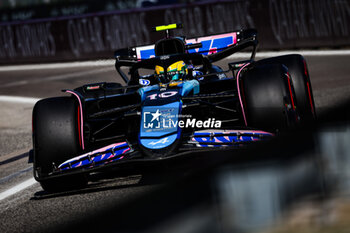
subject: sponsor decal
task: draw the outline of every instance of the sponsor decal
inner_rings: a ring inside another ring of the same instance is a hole
[[[192,39],[186,40],[187,45],[188,44],[199,43],[199,42],[203,44],[201,48],[189,50],[189,53],[200,53],[204,55],[207,55],[219,52],[223,49],[228,47],[236,43],[237,43],[237,34],[235,33],[226,33],[228,34],[223,34],[214,36],[202,37],[196,39]]]
[[[156,109],[155,111],[143,111],[143,129],[147,132],[152,132],[160,130],[163,131],[165,130],[170,131],[173,129],[177,129],[177,127],[182,128],[221,128],[222,121],[213,118],[209,118],[206,120],[198,120],[195,118],[187,118],[183,120],[179,120],[179,115],[173,113],[173,109],[169,108],[164,108],[160,109]]]
[[[139,79],[139,84],[143,86],[148,86],[150,83],[151,82],[147,79]]]
[[[177,135],[175,134],[172,135],[164,137],[166,138],[156,139],[150,139],[146,138],[146,139],[141,138],[140,141],[141,144],[145,147],[151,149],[160,149],[165,148],[169,146],[176,141],[177,137]]]
[[[185,115],[181,114],[181,102],[172,102],[172,103],[160,106],[144,106],[142,113],[141,122],[140,132],[139,136],[140,144],[147,148],[152,149],[158,149],[165,148],[173,144],[177,140],[182,129],[187,128],[200,128],[204,129],[211,128],[221,128],[221,121],[217,120],[214,118],[210,118],[203,120],[198,120],[194,118],[190,115]]]
[[[153,146],[159,144],[164,144],[168,142],[169,142],[168,137],[161,139],[158,141],[153,141],[149,143],[148,144],[148,145],[152,145]]]
[[[161,108],[163,109],[158,109],[155,111],[144,111],[143,113],[143,117],[144,121],[143,122],[143,128],[146,132],[161,131],[169,131],[176,130],[177,126],[178,116],[172,113],[173,109],[169,108]]]
[[[100,89],[100,85],[96,85],[98,86],[88,86],[87,85],[86,90],[96,90]]]
[[[160,60],[166,60],[170,58],[170,56],[166,55],[162,56],[161,55]]]
[[[229,33],[225,34],[217,35],[214,36],[202,37],[194,39],[190,39],[186,40],[186,44],[202,43],[202,48],[188,50],[189,53],[200,53],[204,55],[207,55],[219,52],[223,49],[228,47],[236,43],[237,43],[237,33]],[[136,47],[136,52],[138,60],[139,59],[146,59],[150,58],[155,57],[154,45],[150,45],[148,46]],[[162,56],[161,59],[168,59],[168,56]]]

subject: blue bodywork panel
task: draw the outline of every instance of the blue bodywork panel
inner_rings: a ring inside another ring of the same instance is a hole
[[[144,147],[150,149],[162,149],[171,145],[180,137],[181,129],[178,125],[179,118],[182,108],[182,104],[181,97],[189,95],[190,93],[197,94],[199,93],[199,82],[196,80],[190,80],[188,81],[180,82],[176,83],[176,86],[172,88],[163,88],[158,85],[149,86],[139,89],[138,93],[140,94],[143,102],[139,136],[139,143]]]

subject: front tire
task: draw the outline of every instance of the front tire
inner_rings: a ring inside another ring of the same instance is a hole
[[[80,109],[75,99],[71,97],[58,97],[54,98],[43,99],[35,104],[33,111],[33,136],[34,158],[34,176],[41,184],[44,190],[49,191],[56,191],[70,189],[76,186],[81,187],[83,183],[86,183],[86,179],[80,178],[83,176],[76,176],[68,178],[50,178],[49,176],[59,164],[81,153],[81,139],[82,135],[79,134],[80,126]]]
[[[297,109],[300,116],[300,123],[304,125],[312,124],[316,118],[316,113],[311,84],[308,71],[306,62],[303,56],[296,54],[287,55],[269,58],[260,60],[255,64],[282,64],[286,66],[294,87],[295,93],[295,97],[297,104]]]
[[[261,65],[257,66],[253,64],[243,73],[239,83],[243,107],[243,113],[248,127],[250,127],[272,131],[281,130],[285,130],[296,126],[298,119],[295,109],[295,101],[293,95],[294,92],[285,67],[281,65]]]

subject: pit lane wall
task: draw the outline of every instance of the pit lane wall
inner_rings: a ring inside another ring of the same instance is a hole
[[[234,0],[232,1],[206,1],[202,3],[182,4],[114,11],[102,12],[68,16],[62,16],[47,18],[37,18],[0,23],[0,64],[63,61],[108,58],[112,58],[114,50],[130,46],[149,44],[162,37],[163,33],[156,33],[151,31],[152,26],[180,22],[184,23],[184,29],[178,30],[176,35],[186,35],[188,38],[237,30],[244,28],[257,28],[260,45],[260,49],[266,50],[350,46],[350,0]]]

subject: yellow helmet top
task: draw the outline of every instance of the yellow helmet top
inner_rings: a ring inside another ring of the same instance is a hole
[[[183,75],[185,75],[188,73],[187,66],[184,61],[179,61],[170,65],[167,69],[167,73],[171,76],[171,80],[181,80]],[[157,65],[155,68],[155,72],[158,76],[159,75],[164,73],[164,68],[160,66]]]

